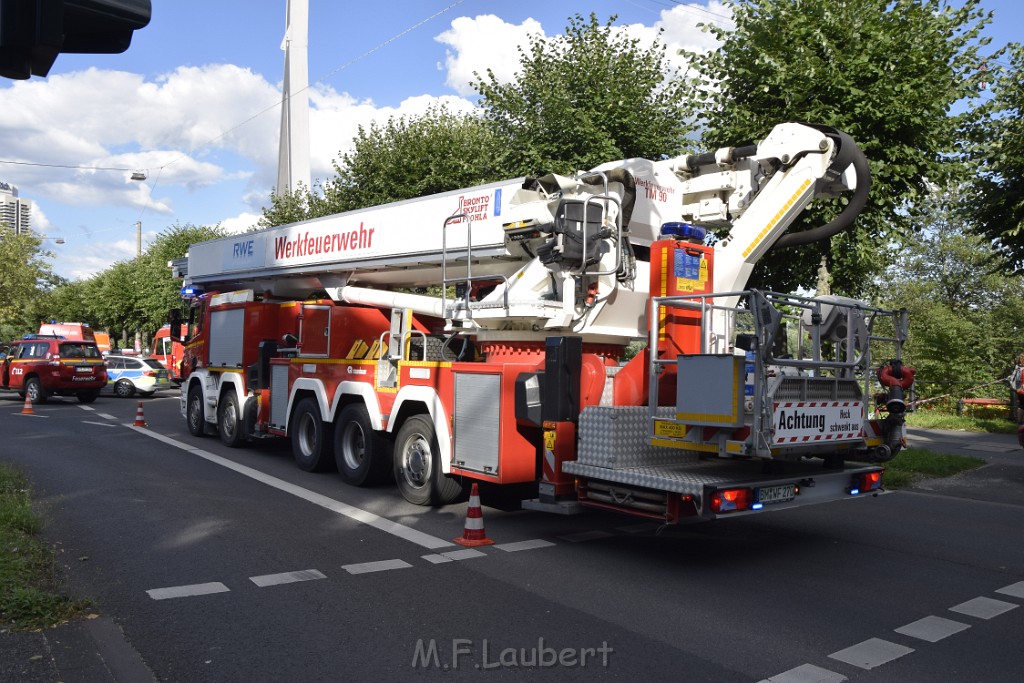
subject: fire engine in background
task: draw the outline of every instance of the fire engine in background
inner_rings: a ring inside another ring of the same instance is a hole
[[[407,501],[433,506],[455,500],[467,480],[505,484],[537,483],[538,493],[524,507],[568,513],[593,505],[672,523],[805,505],[879,490],[882,467],[904,444],[903,395],[914,375],[900,364],[906,314],[841,297],[813,298],[743,289],[754,264],[771,249],[825,239],[850,226],[866,202],[869,184],[867,160],[849,137],[833,129],[782,123],[757,145],[657,161],[639,159],[611,162],[579,176],[520,179],[410,200],[193,245],[187,257],[171,264],[192,295],[183,362],[182,413],[193,436],[216,432],[229,447],[262,437],[289,436],[297,465],[308,471],[337,466],[344,481],[362,486],[392,475]],[[832,197],[854,190],[845,210],[825,227],[783,235],[814,197]],[[646,338],[646,348],[627,362],[627,344]],[[704,238],[708,228],[727,235],[717,241]],[[183,322],[175,310],[171,330]]]
[[[183,357],[184,348],[180,340],[186,337],[188,333],[187,325],[180,325],[178,334],[173,338],[170,333],[172,327],[168,324],[158,329],[154,336],[151,356],[160,362],[168,371],[169,378],[177,384],[181,384],[180,364]]]
[[[86,341],[94,341],[104,357],[111,349],[109,333],[93,330],[88,323],[68,322],[52,322],[41,324],[38,334],[62,337],[69,340]]]

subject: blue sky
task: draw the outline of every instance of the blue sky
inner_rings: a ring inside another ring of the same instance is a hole
[[[34,202],[33,228],[66,243],[53,246],[55,271],[68,278],[86,277],[135,254],[136,221],[142,224],[144,245],[174,223],[221,224],[233,231],[253,225],[275,182],[285,0],[251,0],[245,3],[190,0],[154,0],[152,23],[136,33],[129,51],[120,55],[61,55],[46,79],[0,82],[0,160],[20,163],[0,163],[0,179],[18,187],[20,195]],[[393,0],[385,4],[310,0],[309,57],[313,178],[327,179],[332,176],[331,161],[347,149],[358,126],[399,114],[418,114],[439,99],[458,109],[472,107],[471,73],[492,67],[500,78],[510,78],[517,63],[517,46],[531,33],[560,34],[572,14],[595,12],[603,19],[615,13],[633,36],[650,41],[659,31],[671,48],[708,49],[714,45],[696,26],[702,22],[728,23],[729,11],[719,3],[682,3],[671,0],[518,0]],[[996,14],[990,33],[995,44],[1024,40],[1024,9],[1018,0],[983,0],[983,6]],[[130,171],[102,169],[139,169],[148,173],[146,182],[129,181]]]

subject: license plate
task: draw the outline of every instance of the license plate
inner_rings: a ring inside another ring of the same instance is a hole
[[[80,366],[76,367],[75,371],[84,373],[87,372],[92,372],[92,368],[87,366],[84,367]]]
[[[758,489],[758,501],[764,504],[771,504],[792,501],[795,497],[795,484],[786,484],[782,485],[765,487]]]

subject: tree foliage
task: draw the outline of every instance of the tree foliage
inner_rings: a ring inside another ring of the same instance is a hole
[[[54,255],[42,248],[43,239],[31,233],[16,233],[4,224],[0,224],[0,336],[12,337],[39,329],[32,329],[35,323],[29,315],[32,303],[58,283],[62,280],[53,273],[49,260]]]
[[[992,98],[979,107],[965,127],[969,144],[962,159],[974,173],[971,192],[967,194],[963,214],[979,233],[991,240],[998,247],[1006,269],[1016,273],[1024,273],[1024,44],[1011,44],[995,55],[992,62]]]
[[[490,69],[485,76],[478,75],[474,86],[480,95],[485,118],[503,143],[497,165],[510,177],[554,172],[566,174],[595,167],[603,162],[634,157],[657,158],[680,153],[692,128],[684,100],[686,83],[668,70],[664,46],[660,42],[644,47],[638,39],[630,39],[622,29],[613,26],[614,16],[602,25],[593,13],[588,20],[579,15],[572,17],[564,35],[555,38],[531,37],[528,50],[520,48],[520,72],[512,83],[501,83]]]
[[[855,225],[856,232],[833,237],[829,259],[838,292],[859,295],[879,267],[879,246],[909,237],[919,201],[930,193],[930,183],[943,186],[955,179],[963,167],[948,162],[957,144],[958,117],[950,114],[953,103],[977,97],[981,76],[979,50],[987,41],[979,36],[992,14],[979,9],[979,0],[967,0],[954,6],[942,0],[846,0],[842,2],[809,2],[805,0],[737,0],[734,5],[736,28],[732,31],[713,26],[707,28],[723,42],[720,50],[692,56],[695,69],[700,72],[698,87],[708,147],[744,144],[764,137],[773,125],[784,121],[805,121],[833,126],[850,134],[868,156],[873,179],[872,200]],[[825,244],[815,248],[784,249],[767,256],[756,269],[751,283],[787,291],[812,284]],[[808,211],[793,230],[825,222],[839,212],[841,202],[833,201]]]
[[[888,274],[884,297],[886,305],[907,308],[910,321],[910,339],[905,349],[907,362],[917,368],[919,379],[919,392],[929,395],[963,392],[968,387],[994,381],[1008,375],[1016,357],[1022,351],[1021,334],[1024,329],[1024,280],[1018,277],[1005,277],[999,271],[1004,264],[994,262],[987,241],[969,231],[960,217],[958,192],[952,192],[925,205],[919,228],[919,239],[904,248]],[[1001,396],[1004,389],[1000,387],[994,391]]]
[[[191,244],[223,236],[226,232],[218,226],[214,227],[174,224],[158,235],[141,256],[131,260],[118,262],[88,279],[61,283],[44,291],[25,307],[27,323],[23,331],[35,331],[40,321],[52,319],[88,323],[96,329],[107,330],[117,338],[137,329],[149,337],[164,324],[168,310],[180,306],[180,282],[172,277],[167,261],[184,256]]]

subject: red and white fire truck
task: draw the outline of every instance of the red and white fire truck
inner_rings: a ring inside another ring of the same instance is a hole
[[[866,202],[869,183],[867,160],[849,137],[830,128],[781,124],[759,144],[658,161],[634,159],[609,163],[574,177],[523,178],[380,206],[192,245],[187,257],[173,264],[191,296],[183,362],[182,413],[192,434],[216,433],[231,447],[262,437],[290,437],[295,462],[306,471],[336,466],[345,482],[362,486],[393,475],[405,499],[425,506],[451,503],[471,480],[499,485],[536,483],[538,491],[524,507],[568,513],[593,505],[671,523],[779,509],[870,493],[881,488],[881,467],[904,443],[902,392],[913,382],[912,369],[900,367],[900,349],[906,334],[906,314],[837,296],[815,298],[744,289],[752,267],[768,250],[825,239],[849,226]],[[852,191],[847,208],[827,226],[785,235],[786,230],[813,199]],[[643,351],[627,360],[627,346],[645,340]],[[180,314],[171,315],[171,331],[183,323]]]

